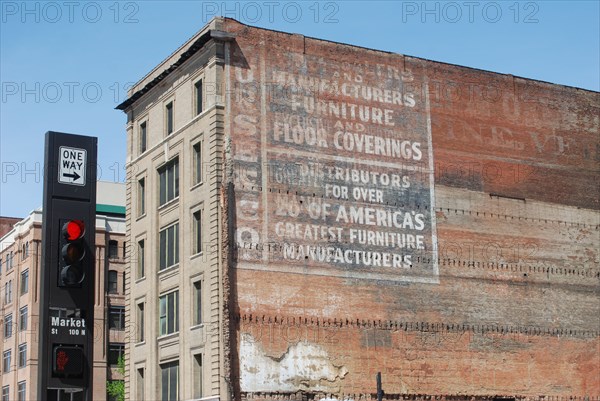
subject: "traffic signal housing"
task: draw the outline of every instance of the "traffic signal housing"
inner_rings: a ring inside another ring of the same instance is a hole
[[[63,287],[80,287],[85,277],[85,266],[84,260],[86,255],[85,224],[83,220],[75,219],[70,220],[61,221],[62,225],[60,238],[61,244],[60,248],[61,252],[59,271],[58,286]]]
[[[82,347],[75,345],[56,345],[53,350],[53,358],[52,371],[54,376],[61,377],[82,377],[85,363],[84,354]]]

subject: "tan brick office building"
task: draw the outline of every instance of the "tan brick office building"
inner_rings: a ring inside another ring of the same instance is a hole
[[[596,399],[600,396],[600,360],[598,137],[599,93],[248,26],[230,19],[215,19],[137,83],[119,108],[127,113],[128,174],[128,239],[139,251],[127,279],[127,319],[131,324],[133,341],[128,343],[126,384],[129,400],[220,399],[367,399],[375,396],[375,374],[380,371],[386,399],[488,399],[502,397],[539,400]]]
[[[1,375],[2,401],[27,401],[37,399],[38,363],[39,283],[42,249],[42,209],[37,209],[16,223],[10,231],[0,238],[0,279],[2,314],[2,356]],[[95,316],[96,339],[94,353],[94,400],[107,400],[106,387],[107,380],[122,380],[118,373],[116,363],[119,355],[123,354],[125,344],[124,297],[125,261],[125,189],[123,184],[98,182],[96,228],[96,262],[97,292]],[[63,394],[61,399],[70,400],[70,396]]]

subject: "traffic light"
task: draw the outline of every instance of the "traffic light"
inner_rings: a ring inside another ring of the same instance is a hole
[[[46,135],[44,166],[44,195],[42,225],[42,269],[40,269],[40,281],[38,376],[37,399],[50,401],[60,399],[93,400],[93,378],[94,347],[94,314],[96,295],[95,264],[96,210],[97,138],[49,131]]]
[[[62,225],[60,238],[61,240],[61,254],[59,271],[60,273],[58,285],[62,287],[79,287],[85,278],[85,273],[84,258],[86,254],[85,231],[85,223],[81,220],[74,219],[65,221]]]
[[[54,376],[65,377],[80,377],[83,375],[84,363],[84,355],[83,350],[80,346],[72,345],[59,345],[54,347],[53,352],[53,361],[52,370]]]

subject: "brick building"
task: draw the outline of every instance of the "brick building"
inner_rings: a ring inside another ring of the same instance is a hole
[[[509,398],[545,400],[596,399],[600,396],[599,211],[599,93],[244,25],[232,19],[216,18],[137,83],[119,108],[127,114],[128,176],[127,239],[139,249],[126,280],[126,317],[131,324],[133,341],[127,345],[126,389],[129,399],[327,399],[352,400],[374,398],[377,372],[381,372],[385,399],[474,399]]]
[[[11,230],[15,224],[21,220],[20,218],[6,217],[0,217],[0,237],[3,236]]]
[[[39,282],[42,252],[42,209],[37,209],[16,223],[11,230],[0,238],[0,291],[2,310],[2,356],[1,375],[2,401],[27,401],[35,399],[37,392],[39,323]],[[123,184],[99,182],[98,187],[96,218],[96,266],[97,288],[100,293],[95,311],[95,327],[105,328],[95,332],[94,391],[94,400],[107,400],[106,380],[121,380],[116,364],[119,356],[123,354],[125,341],[124,304],[125,254],[125,189]],[[70,400],[71,395],[61,394],[60,400]],[[79,399],[75,393],[73,400]]]

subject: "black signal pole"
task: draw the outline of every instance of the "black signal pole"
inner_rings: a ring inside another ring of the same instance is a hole
[[[97,138],[49,131],[45,136],[44,189],[42,233],[42,262],[40,270],[40,310],[39,321],[38,400],[48,401],[63,400],[72,395],[78,400],[92,401],[93,377],[93,334],[94,316],[96,177],[97,155]]]

